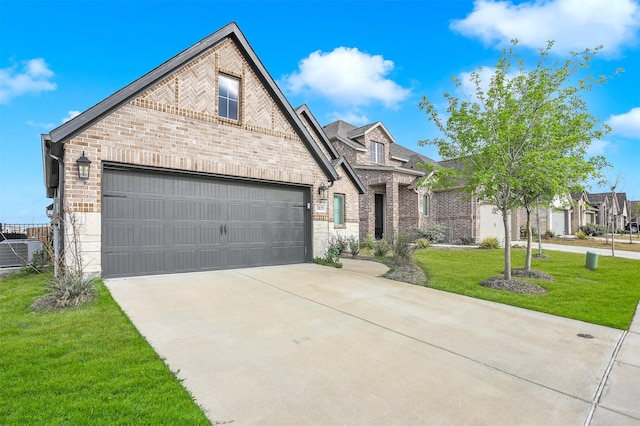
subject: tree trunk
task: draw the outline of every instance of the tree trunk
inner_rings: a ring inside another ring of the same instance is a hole
[[[509,212],[507,208],[503,208],[502,211],[504,229],[505,233],[504,252],[504,280],[511,280],[511,244],[510,225],[510,221]]]
[[[527,213],[526,222],[527,230],[526,234],[527,238],[527,246],[525,260],[525,265],[524,267],[526,271],[531,271],[532,247],[532,239],[531,216],[531,212],[529,208],[526,208],[526,215]]]

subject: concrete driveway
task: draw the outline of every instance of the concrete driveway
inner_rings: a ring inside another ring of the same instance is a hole
[[[386,269],[377,263],[346,260],[343,270],[308,264],[187,274],[106,280],[106,284],[121,307],[202,406],[212,422],[232,421],[236,424],[318,425],[429,424],[488,424],[495,425],[536,424],[576,425],[591,424],[639,424],[640,414],[594,403],[606,387],[602,381],[612,364],[618,343],[625,334],[618,330],[377,278]],[[577,334],[591,334],[591,340]]]

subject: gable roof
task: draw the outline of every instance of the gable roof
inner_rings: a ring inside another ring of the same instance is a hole
[[[54,160],[49,154],[60,157],[63,151],[61,145],[108,114],[183,67],[205,52],[221,43],[227,39],[232,39],[247,62],[252,68],[276,104],[282,111],[309,151],[329,180],[337,180],[338,174],[306,129],[293,109],[248,42],[236,23],[232,22],[219,30],[198,42],[87,110],[73,119],[52,130],[47,134],[41,135],[45,164],[48,159],[51,164],[45,166],[45,182],[49,189],[51,183],[46,180],[57,165],[53,164]]]
[[[314,132],[321,141],[326,150],[330,153],[331,159],[331,163],[336,170],[342,166],[349,178],[356,187],[360,194],[364,194],[366,190],[365,186],[358,177],[348,161],[338,153],[327,137],[327,136],[311,112],[306,104],[304,104],[295,109],[296,113],[305,117],[311,125]]]
[[[628,205],[626,194],[627,193],[622,192],[620,193],[616,193],[616,197],[618,202],[619,208],[624,208],[624,206]]]
[[[353,130],[357,128],[357,127],[353,125],[342,120],[338,120],[323,127],[323,129],[329,139],[333,138],[336,136],[340,136],[344,138],[348,138],[348,133]]]
[[[348,133],[348,137],[352,139],[362,136],[376,128],[381,128],[388,137],[392,143],[395,143],[395,139],[393,137],[380,120],[376,122],[352,130]]]
[[[609,194],[607,193],[588,193],[588,198],[590,202],[596,204],[600,204],[604,202],[609,201]]]

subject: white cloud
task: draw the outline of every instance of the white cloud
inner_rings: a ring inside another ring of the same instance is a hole
[[[307,93],[316,94],[326,98],[335,104],[353,106],[367,105],[373,102],[381,102],[388,107],[393,107],[408,97],[411,91],[402,87],[386,76],[394,69],[394,62],[385,59],[380,55],[370,55],[355,48],[339,47],[328,53],[317,51],[300,61],[298,71],[292,73],[284,78],[285,85],[292,94]]]
[[[35,58],[23,62],[19,65],[15,65],[11,67],[0,69],[0,103],[8,103],[12,98],[26,94],[37,94],[41,92],[55,90],[57,85],[49,80],[54,77],[54,74],[49,68],[43,58]]]
[[[592,140],[587,151],[587,156],[603,155],[607,152],[608,148],[612,146],[610,142],[606,140]]]
[[[44,123],[38,122],[31,120],[27,120],[26,124],[33,127],[41,128],[45,130],[49,130],[57,126],[53,123]],[[82,112],[73,110],[72,111],[68,111],[68,115],[61,120],[60,124],[64,124],[77,116]]]
[[[617,115],[613,115],[606,121],[612,128],[613,132],[621,136],[637,139],[640,139],[640,107],[636,107],[625,113]]]
[[[547,41],[556,40],[555,50],[564,53],[570,50],[578,51],[604,44],[604,54],[615,54],[625,44],[636,45],[640,23],[640,4],[634,0],[537,0],[516,4],[510,1],[476,0],[473,11],[464,19],[453,21],[450,28],[467,36],[478,37],[487,45],[507,46],[511,39],[517,38],[522,45],[533,48],[541,48],[546,46]]]
[[[81,114],[81,112],[80,111],[72,110],[73,111],[68,111],[68,113],[67,117],[63,118],[62,121],[63,124],[69,121],[77,116]]]
[[[330,114],[332,121],[342,120],[351,124],[356,125],[362,125],[370,123],[369,118],[358,110],[352,110],[354,111],[342,112],[334,112]]]

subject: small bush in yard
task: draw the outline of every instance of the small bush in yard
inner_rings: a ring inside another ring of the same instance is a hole
[[[385,256],[389,250],[390,248],[389,242],[384,238],[381,239],[376,241],[374,245],[374,256]]]
[[[96,295],[95,288],[96,277],[84,277],[80,274],[66,274],[66,275],[54,278],[49,281],[46,288],[46,294],[35,301],[32,305],[32,309],[37,310],[49,311],[79,307],[94,300]]]
[[[520,237],[522,238],[526,238],[527,236],[527,229],[526,225],[521,225],[520,228]],[[531,227],[531,234],[532,238],[536,238],[537,236],[537,230],[535,227]]]
[[[350,236],[347,241],[348,243],[349,250],[350,252],[353,257],[357,256],[360,252],[360,244],[358,240],[355,236]]]
[[[580,225],[579,230],[585,233],[586,235],[591,236],[600,236],[604,235],[606,230],[604,226],[595,224],[587,224],[582,226],[581,227]]]
[[[367,249],[370,250],[374,250],[376,241],[371,235],[367,235],[362,245],[362,247]]]
[[[475,239],[473,237],[467,236],[463,236],[465,237],[461,237],[459,241],[460,245],[471,245],[475,243]]]
[[[390,244],[393,255],[396,259],[400,260],[404,260],[410,258],[414,250],[414,246],[410,243],[410,239],[406,235],[398,234],[391,239]]]
[[[446,231],[446,226],[433,222],[429,222],[418,229],[418,234],[421,238],[425,238],[435,244],[443,242],[445,237]]]
[[[487,237],[481,241],[479,245],[479,248],[484,249],[496,249],[500,247],[499,240],[495,237]]]
[[[583,232],[581,231],[579,231],[575,233],[575,235],[578,239],[583,240],[587,239],[587,235]]]
[[[347,250],[348,246],[348,241],[346,237],[339,235],[332,236],[329,237],[329,249],[332,250],[337,251],[338,254],[342,254]]]
[[[432,246],[432,242],[425,238],[420,238],[415,241],[415,244],[418,249],[426,249]]]

